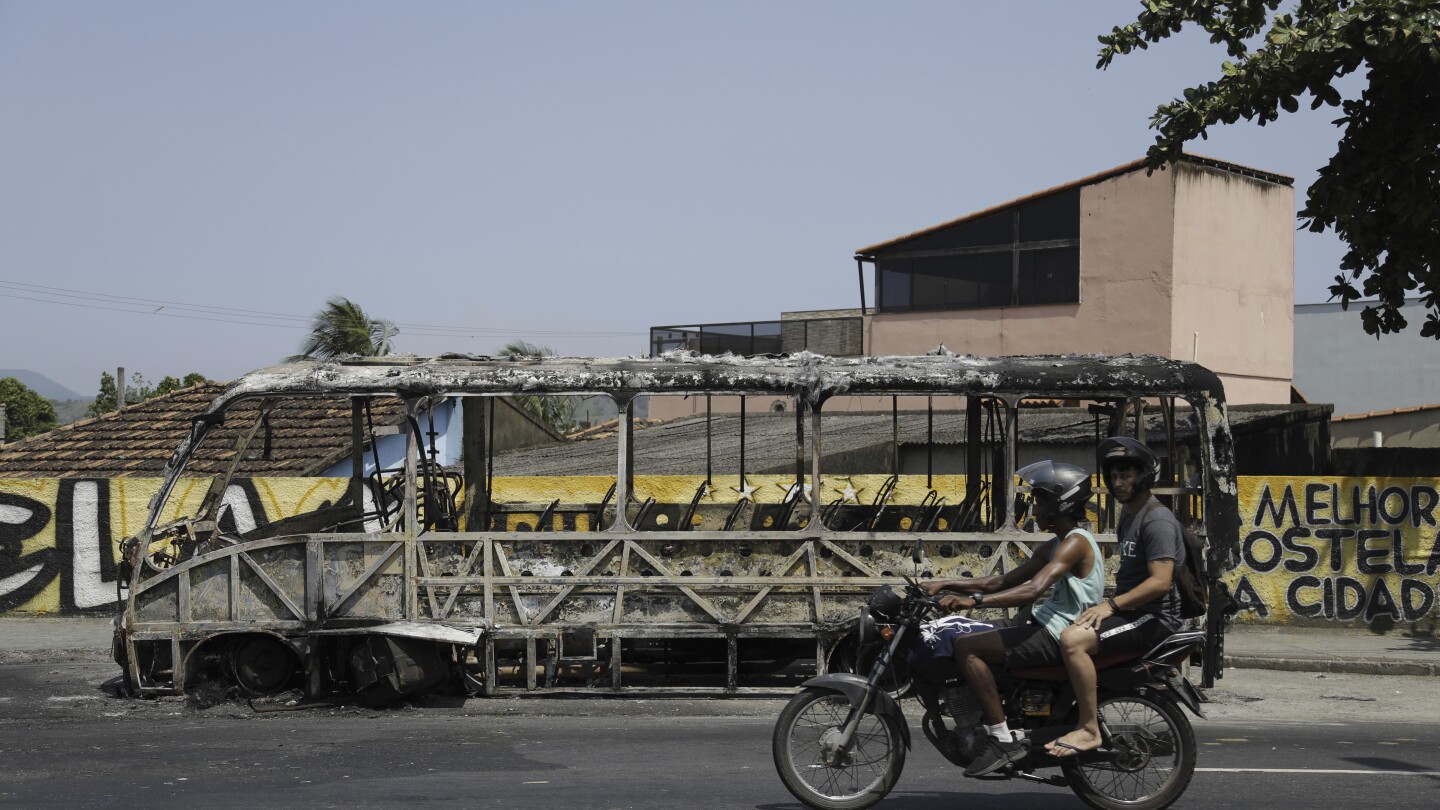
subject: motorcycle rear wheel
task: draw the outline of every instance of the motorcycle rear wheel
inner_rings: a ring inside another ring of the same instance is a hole
[[[839,766],[825,765],[825,750],[839,734],[850,709],[850,701],[843,693],[830,689],[813,687],[804,690],[789,701],[777,721],[772,740],[772,750],[777,771],[786,788],[800,801],[818,810],[864,810],[884,798],[900,777],[906,755],[902,730],[893,718],[870,714],[862,717],[852,749],[844,762]]]
[[[1099,705],[1099,712],[1112,735],[1113,747],[1122,752],[1115,762],[1089,764],[1067,763],[1063,769],[1072,790],[1085,802],[1098,810],[1162,810],[1181,797],[1192,778],[1196,764],[1196,745],[1192,727],[1180,708],[1168,698],[1160,695],[1124,695],[1104,699]]]

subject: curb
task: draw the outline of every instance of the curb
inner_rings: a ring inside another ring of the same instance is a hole
[[[1254,669],[1301,672],[1343,673],[1352,674],[1377,675],[1440,676],[1440,664],[1420,662],[1411,660],[1386,660],[1334,657],[1285,657],[1247,654],[1225,654],[1223,666],[1244,669]]]

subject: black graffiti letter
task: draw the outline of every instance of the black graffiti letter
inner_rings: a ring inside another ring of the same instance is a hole
[[[1390,536],[1390,531],[1374,529],[1363,529],[1359,531],[1356,546],[1356,558],[1358,569],[1361,574],[1382,574],[1389,573],[1392,569],[1389,562],[1375,563],[1371,561],[1378,558],[1386,558],[1391,556],[1391,551],[1379,548],[1372,549],[1367,547],[1368,541]]]
[[[1269,532],[1262,530],[1257,530],[1251,532],[1244,542],[1243,549],[1244,562],[1254,571],[1260,573],[1267,573],[1274,570],[1280,563],[1282,552],[1279,539]],[[1270,548],[1263,561],[1255,556],[1255,547],[1256,543],[1266,543]]]
[[[1274,501],[1269,483],[1262,489],[1260,503],[1252,523],[1256,527],[1261,526],[1265,515],[1268,511],[1273,527],[1278,529],[1282,523],[1282,512],[1288,512],[1289,518],[1288,522],[1292,524],[1301,523],[1293,491],[1289,483],[1285,487],[1281,502],[1278,506]]]
[[[72,613],[78,610],[105,608],[112,604],[115,592],[104,585],[114,583],[118,575],[114,558],[115,546],[110,522],[109,483],[108,479],[63,479],[60,484],[56,498],[55,521],[56,550],[62,570],[62,585],[60,595],[60,609],[62,613]],[[86,507],[93,506],[94,512],[80,513],[77,500]],[[93,493],[94,504],[88,502],[88,493]],[[77,496],[77,489],[86,492],[86,496]]]
[[[1330,541],[1330,572],[1337,573],[1343,570],[1343,540],[1355,536],[1355,529],[1320,529],[1315,531],[1316,537]]]
[[[1423,581],[1411,579],[1405,579],[1401,581],[1400,596],[1400,602],[1403,608],[1404,617],[1405,621],[1410,622],[1418,621],[1428,614],[1435,601],[1435,594],[1432,588]],[[1416,592],[1423,598],[1417,606],[1413,600],[1413,596]]]
[[[1411,511],[1412,526],[1418,528],[1422,521],[1431,527],[1436,526],[1436,519],[1433,513],[1440,498],[1435,488],[1427,485],[1413,485],[1411,491]]]
[[[1342,517],[1341,510],[1341,499],[1339,489],[1339,484],[1331,484],[1331,499],[1334,506],[1334,522],[1336,525],[1347,526],[1356,525],[1358,521],[1355,515],[1355,511],[1352,507],[1352,512],[1349,518]],[[1358,486],[1352,488],[1352,506],[1358,498]]]
[[[1330,518],[1321,516],[1321,512],[1331,509],[1332,505],[1327,503],[1320,497],[1330,489],[1327,485],[1318,483],[1310,483],[1305,486],[1305,493],[1306,523],[1310,525],[1328,525],[1332,523]]]
[[[1301,603],[1299,591],[1303,588],[1312,588],[1321,587],[1322,581],[1317,577],[1310,574],[1294,578],[1288,588],[1286,598],[1288,608],[1295,615],[1308,618],[1320,616],[1324,608],[1324,602],[1308,603]]]
[[[1400,529],[1394,529],[1393,534],[1393,565],[1395,572],[1403,576],[1412,576],[1424,570],[1424,565],[1420,563],[1405,563],[1404,539]]]
[[[58,576],[59,570],[56,550],[51,546],[28,554],[22,554],[23,542],[35,536],[51,522],[52,511],[43,503],[18,495],[0,492],[0,581],[9,579],[15,584],[0,595],[0,614],[18,608],[35,597]],[[5,519],[11,516],[19,517],[15,520]]]
[[[1301,559],[1287,559],[1284,565],[1285,569],[1292,573],[1302,573],[1311,571],[1315,569],[1319,560],[1319,552],[1311,546],[1296,542],[1298,539],[1311,537],[1311,531],[1308,527],[1299,526],[1287,530],[1281,540],[1287,551],[1301,554]]]
[[[1235,588],[1232,598],[1240,610],[1251,610],[1260,618],[1267,618],[1270,612],[1263,599],[1258,593],[1247,577],[1242,576]]]
[[[1352,489],[1352,501],[1354,517],[1353,523],[1363,523],[1371,526],[1378,522],[1378,507],[1377,503],[1378,497],[1376,488],[1372,485],[1366,488],[1366,501],[1361,501],[1361,486],[1357,483]],[[1366,518],[1360,518],[1362,510],[1366,513]]]
[[[1378,506],[1381,519],[1387,524],[1393,526],[1399,525],[1405,522],[1410,510],[1409,498],[1406,490],[1400,487],[1392,486],[1386,488],[1380,495],[1378,499]],[[1393,515],[1387,507],[1390,503],[1392,498],[1399,498],[1399,508]]]
[[[1360,617],[1365,610],[1366,598],[1366,592],[1362,583],[1352,577],[1343,576],[1335,578],[1336,587],[1335,598],[1335,618],[1344,621],[1352,620]]]
[[[1383,614],[1398,622],[1401,618],[1401,612],[1384,579],[1375,580],[1373,588],[1365,608],[1364,618],[1366,622],[1371,622],[1378,616]]]

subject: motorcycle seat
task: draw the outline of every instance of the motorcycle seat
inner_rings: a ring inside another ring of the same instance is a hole
[[[1069,679],[1068,673],[1063,664],[1035,667],[1019,667],[1006,670],[1013,677],[1026,680],[1061,682]],[[1102,671],[1140,659],[1144,655],[1143,651],[1130,651],[1113,653],[1097,656],[1093,658],[1097,672]]]

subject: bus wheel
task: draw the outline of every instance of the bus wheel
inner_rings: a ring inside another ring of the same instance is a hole
[[[247,697],[262,697],[274,695],[285,690],[292,682],[297,671],[298,659],[292,650],[280,640],[270,636],[259,635],[247,637],[234,643],[230,649],[229,656],[230,672],[241,693]]]

